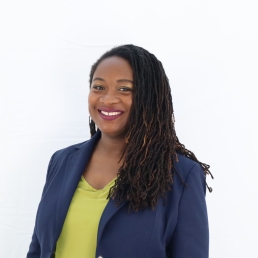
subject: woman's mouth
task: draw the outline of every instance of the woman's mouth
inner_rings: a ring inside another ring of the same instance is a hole
[[[114,110],[110,111],[98,110],[99,113],[101,118],[105,120],[113,120],[121,116],[124,112],[122,111],[112,111]]]

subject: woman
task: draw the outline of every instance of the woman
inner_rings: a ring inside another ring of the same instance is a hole
[[[169,83],[161,63],[155,56],[144,49],[133,45],[124,45],[112,49],[101,57],[92,67],[90,75],[90,90],[88,100],[90,118],[90,129],[92,138],[88,141],[57,151],[50,160],[46,181],[37,214],[34,231],[27,258],[42,258],[54,257],[59,258],[94,258],[135,258],[139,257],[158,258],[168,257],[179,258],[187,257],[196,258],[208,258],[208,223],[205,199],[206,186],[205,177],[209,173],[209,166],[198,161],[194,154],[188,150],[179,141],[174,130],[173,109]]]

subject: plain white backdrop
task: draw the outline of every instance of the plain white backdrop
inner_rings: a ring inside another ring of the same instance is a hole
[[[258,231],[257,153],[258,136],[257,96],[258,78],[258,33],[257,29],[258,19],[255,1],[212,0],[148,1],[87,0],[83,1],[70,0],[20,1],[1,1],[0,9],[1,45],[0,69],[0,257],[17,258],[26,256],[33,229],[37,207],[45,179],[47,166],[51,155],[55,150],[89,139],[87,98],[89,72],[92,65],[100,55],[114,46],[130,43],[141,46],[154,53],[163,64],[171,84],[176,120],[176,130],[181,142],[194,152],[201,161],[210,164],[215,180],[208,179],[208,183],[214,190],[212,194],[207,192],[207,201],[210,229],[210,258],[252,258],[257,255]]]

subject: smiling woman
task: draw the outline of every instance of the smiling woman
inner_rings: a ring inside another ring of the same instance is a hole
[[[91,139],[85,142],[68,147],[54,153],[49,164],[46,182],[38,209],[34,231],[27,258],[51,257],[62,258],[94,258],[136,258],[140,257],[159,258],[208,258],[208,223],[205,197],[207,184],[206,175],[210,174],[209,165],[199,162],[195,155],[181,144],[175,132],[173,107],[169,83],[161,63],[155,56],[143,48],[132,45],[124,45],[112,49],[99,58],[92,68],[90,74],[90,90],[88,99]]]

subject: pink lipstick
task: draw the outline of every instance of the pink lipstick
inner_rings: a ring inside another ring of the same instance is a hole
[[[102,107],[103,108],[99,108],[98,111],[101,118],[105,120],[113,120],[121,116],[124,112],[122,110],[118,110],[118,109]]]

